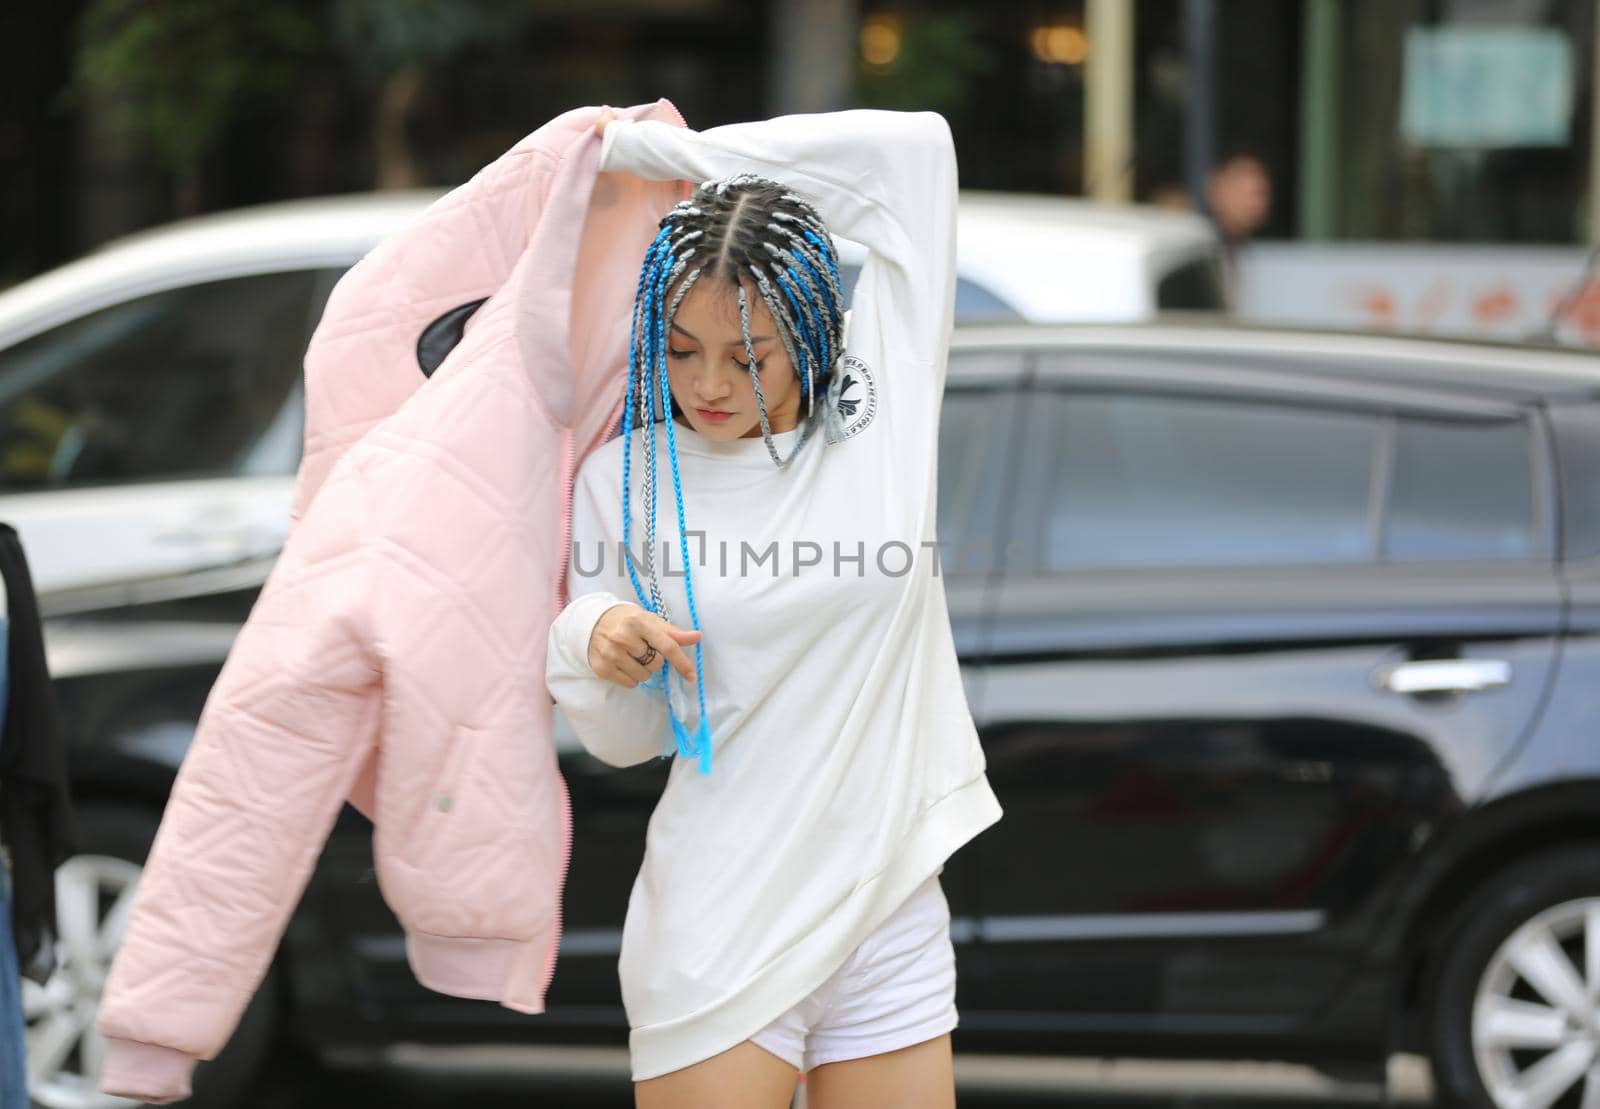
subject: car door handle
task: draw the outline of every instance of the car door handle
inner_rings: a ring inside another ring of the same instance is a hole
[[[236,522],[216,523],[197,521],[154,534],[153,539],[158,543],[213,552],[224,551],[240,557],[257,552],[265,553],[273,549],[270,538],[263,529],[247,524],[242,525]]]
[[[234,523],[212,523],[200,521],[193,521],[184,525],[155,533],[154,538],[157,542],[190,545],[222,542],[241,543],[252,537],[254,529]]]
[[[1375,682],[1381,688],[1404,694],[1447,692],[1474,692],[1504,686],[1510,682],[1511,669],[1509,661],[1489,659],[1441,659],[1411,661],[1380,668],[1375,675]]]
[[[274,554],[283,546],[284,536],[281,532],[252,521],[241,521],[236,515],[198,514],[181,523],[151,535],[154,543],[185,548],[213,557],[240,559]]]

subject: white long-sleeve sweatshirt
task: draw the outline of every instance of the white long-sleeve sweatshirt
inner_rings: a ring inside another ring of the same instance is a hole
[[[711,775],[678,758],[649,823],[645,856],[630,896],[619,965],[635,1081],[676,1070],[735,1046],[802,999],[954,851],[1001,817],[959,674],[934,541],[938,424],[954,302],[957,166],[949,126],[939,113],[853,109],[690,130],[650,121],[608,123],[599,167],[656,179],[705,180],[747,170],[780,181],[814,204],[832,232],[869,249],[853,294],[844,358],[847,437],[829,444],[818,429],[787,471],[776,469],[760,436],[722,443],[675,424],[714,759]],[[576,478],[568,605],[551,626],[546,677],[550,692],[587,750],[609,764],[634,765],[671,749],[661,694],[599,679],[588,663],[588,642],[599,616],[614,604],[637,601],[620,555],[622,436],[590,452]],[[663,596],[675,623],[690,627],[663,428],[657,428]],[[634,556],[642,555],[644,431],[633,430]],[[774,435],[780,457],[792,450],[799,428]]]

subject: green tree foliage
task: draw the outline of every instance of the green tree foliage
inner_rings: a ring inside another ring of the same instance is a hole
[[[372,95],[372,129],[380,184],[412,184],[417,176],[406,138],[406,123],[430,72],[462,49],[498,41],[514,41],[531,8],[520,0],[90,0],[81,18],[71,99],[118,103],[132,126],[148,143],[159,165],[193,184],[206,157],[249,101],[281,101],[290,117],[299,80],[310,65],[332,61],[358,77]]]
[[[857,100],[862,106],[904,110],[932,109],[951,116],[964,105],[976,80],[993,69],[994,59],[991,50],[979,39],[977,20],[965,13],[941,13],[925,12],[905,20],[902,28],[898,56],[885,67],[863,64],[858,77]]]
[[[82,15],[70,98],[92,95],[124,105],[131,125],[145,136],[162,166],[181,175],[193,175],[240,105],[248,97],[282,95],[293,89],[298,68],[319,49],[323,36],[310,5],[253,0],[92,0]]]
[[[428,75],[460,51],[497,40],[514,40],[516,30],[531,8],[521,0],[337,0],[332,6],[333,40],[340,54],[373,88],[372,135],[377,187],[402,188],[423,184],[424,175],[415,158],[407,131],[413,112],[425,93]]]

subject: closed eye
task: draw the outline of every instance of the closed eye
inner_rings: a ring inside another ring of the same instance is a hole
[[[682,351],[669,347],[667,352],[669,356],[675,359],[684,359],[692,356],[695,352],[691,351]],[[742,362],[736,358],[731,358],[735,365],[748,372],[750,368],[750,363]],[[761,360],[756,363],[756,368],[758,372],[765,366],[765,360]]]

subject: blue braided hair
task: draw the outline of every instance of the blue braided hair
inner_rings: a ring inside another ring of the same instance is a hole
[[[704,182],[660,220],[658,233],[646,251],[637,286],[623,423],[622,510],[624,560],[640,606],[671,622],[655,560],[657,509],[657,424],[664,425],[673,488],[690,623],[699,631],[672,414],[682,414],[670,392],[666,361],[669,328],[682,299],[703,274],[734,289],[764,440],[774,465],[785,471],[827,413],[827,390],[841,352],[844,308],[835,246],[815,207],[784,185],[749,172]],[[747,281],[766,304],[801,384],[806,409],[793,451],[781,458],[774,442],[750,333]],[[686,705],[673,693],[671,666],[665,664],[644,684],[666,698],[672,737],[662,753],[697,759],[703,775],[711,772],[713,742],[705,710],[702,646],[695,643],[698,707],[692,731],[684,722]],[[644,492],[646,529],[642,582],[633,558],[630,466],[634,421],[646,430]]]

